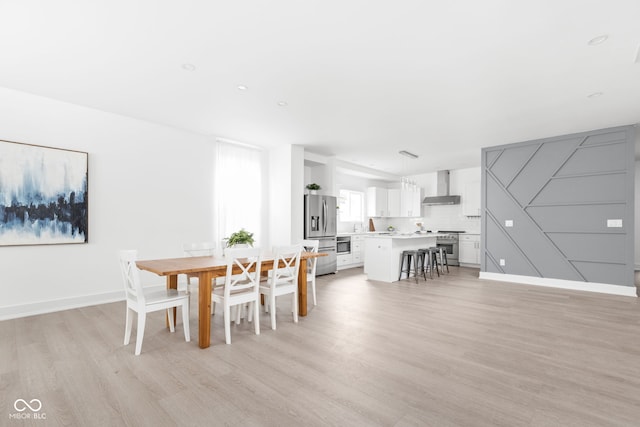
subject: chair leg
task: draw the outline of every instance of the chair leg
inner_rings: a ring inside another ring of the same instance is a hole
[[[260,306],[259,302],[255,301],[256,302],[252,302],[252,307],[254,315],[254,320],[255,334],[258,335],[260,334],[260,327],[259,306]]]
[[[244,304],[240,304],[235,306],[236,313],[235,316],[235,324],[238,325],[241,323],[242,313],[243,315]]]
[[[293,300],[292,301],[293,315],[294,323],[298,323],[298,296],[297,292],[294,292],[292,295]]]
[[[401,255],[401,260],[399,276],[398,280],[401,280],[402,275],[403,271],[405,257]]]
[[[169,319],[169,322],[170,332],[175,332],[175,327],[174,310],[173,308],[169,308],[167,311]]]
[[[272,294],[270,297],[271,308],[271,312],[270,313],[272,330],[276,330],[276,310],[275,295]]]
[[[189,312],[189,305],[188,301],[182,304],[182,318],[185,337],[185,339],[188,343],[190,340],[190,332],[189,317],[190,319]]]
[[[252,322],[253,318],[253,314],[254,310],[253,305],[256,303],[254,302],[253,301],[248,303],[247,312],[247,319],[249,323]]]
[[[315,276],[311,282],[312,286],[313,305],[315,306],[317,305],[316,292],[316,281]]]
[[[143,341],[145,325],[146,321],[146,313],[143,311],[138,313],[137,332],[136,343],[135,356],[140,355]]]
[[[447,272],[448,273],[449,273],[449,269],[447,255],[446,251],[443,251],[443,261],[445,266],[446,264]]]
[[[224,318],[225,334],[225,338],[226,344],[231,344],[230,327],[231,316],[231,312],[230,308],[225,299],[224,308]]]
[[[124,345],[128,345],[129,344],[131,335],[133,318],[133,310],[131,310],[128,306],[126,309],[125,334],[124,337]]]

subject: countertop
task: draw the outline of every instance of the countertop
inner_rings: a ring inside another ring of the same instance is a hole
[[[420,239],[424,238],[444,236],[449,236],[445,233],[385,233],[377,233],[377,235],[367,235],[366,238],[374,238],[397,239]]]

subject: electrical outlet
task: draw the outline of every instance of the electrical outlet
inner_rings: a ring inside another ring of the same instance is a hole
[[[612,228],[622,228],[623,226],[623,220],[621,219],[608,219],[607,222],[607,227]]]
[[[513,227],[514,223],[514,221],[512,220],[505,220],[505,227]]]
[[[499,262],[500,266],[505,266],[506,264],[505,259],[500,259]]]

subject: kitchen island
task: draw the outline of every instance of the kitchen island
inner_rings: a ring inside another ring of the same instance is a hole
[[[393,282],[398,280],[402,255],[403,250],[414,250],[432,247],[436,246],[436,238],[444,235],[437,233],[413,233],[409,234],[370,235],[365,237],[365,248],[364,271],[369,280],[373,280],[387,282]]]

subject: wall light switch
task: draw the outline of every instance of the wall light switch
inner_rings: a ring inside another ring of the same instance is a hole
[[[513,227],[513,223],[514,224],[513,220],[505,220],[505,227]]]
[[[506,259],[500,259],[499,262],[500,266],[504,266],[506,265],[505,260]]]
[[[608,219],[607,222],[607,227],[612,228],[622,228],[623,226],[623,220],[621,219]]]

